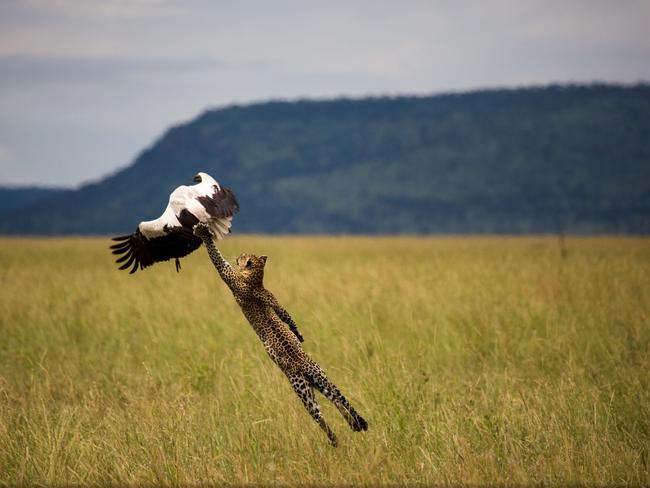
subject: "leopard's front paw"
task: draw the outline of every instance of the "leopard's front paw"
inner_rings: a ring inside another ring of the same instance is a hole
[[[207,224],[200,222],[193,227],[193,234],[202,239],[210,239],[214,237],[214,235]]]

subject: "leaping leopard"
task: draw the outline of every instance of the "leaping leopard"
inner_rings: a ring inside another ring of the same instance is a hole
[[[309,413],[327,435],[332,446],[337,447],[337,438],[323,418],[315,397],[314,388],[319,391],[334,404],[354,432],[368,430],[368,423],[355,410],[334,384],[329,381],[321,367],[306,354],[300,344],[303,339],[290,315],[278,302],[272,293],[265,289],[263,285],[264,268],[268,257],[248,254],[242,254],[236,260],[239,270],[234,269],[223,257],[214,243],[214,236],[205,224],[197,224],[194,228],[194,234],[203,240],[211,260],[223,280],[231,290],[243,313],[262,342],[271,359],[277,364],[289,380],[291,385]]]

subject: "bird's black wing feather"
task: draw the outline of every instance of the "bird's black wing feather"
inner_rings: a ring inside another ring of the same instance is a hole
[[[239,211],[239,205],[233,192],[229,188],[221,187],[214,185],[212,194],[207,196],[200,196],[196,198],[205,208],[208,213],[213,217],[218,218],[224,218],[231,217]]]
[[[149,239],[142,234],[138,228],[133,234],[112,238],[118,243],[110,246],[113,254],[118,255],[117,263],[122,265],[118,269],[126,269],[131,267],[130,273],[134,273],[138,268],[143,269],[156,263],[186,256],[198,248],[202,243],[201,239],[193,235],[192,230],[181,227],[168,227],[165,235]]]

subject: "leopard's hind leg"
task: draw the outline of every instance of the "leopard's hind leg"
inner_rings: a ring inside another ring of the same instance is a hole
[[[332,402],[343,416],[353,431],[364,431],[368,429],[368,424],[366,420],[357,413],[340,391],[325,375],[323,371],[319,366],[315,365],[314,371],[310,371],[309,379],[311,384],[327,398]]]
[[[318,404],[315,397],[312,385],[300,374],[296,374],[288,377],[295,392],[299,396],[308,412],[326,434],[332,446],[337,448],[338,442],[336,436],[327,424],[323,418]]]

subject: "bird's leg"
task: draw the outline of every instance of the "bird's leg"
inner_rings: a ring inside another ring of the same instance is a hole
[[[175,260],[175,264],[177,273],[180,272],[181,266],[181,264],[179,258],[176,258]]]

